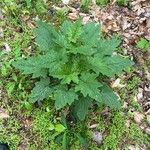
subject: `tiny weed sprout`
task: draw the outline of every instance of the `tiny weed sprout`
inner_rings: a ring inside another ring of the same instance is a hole
[[[35,29],[36,41],[40,48],[41,52],[37,56],[33,56],[25,58],[21,58],[13,62],[13,66],[17,69],[21,70],[23,74],[32,74],[32,78],[37,78],[37,81],[31,93],[30,98],[30,102],[41,101],[48,98],[55,101],[55,108],[58,110],[62,109],[65,107],[70,106],[71,110],[79,120],[84,120],[88,112],[89,108],[91,108],[94,101],[98,104],[103,104],[110,107],[115,109],[120,108],[120,103],[117,96],[116,96],[111,88],[104,81],[105,78],[110,78],[121,73],[124,70],[131,66],[134,63],[128,59],[126,59],[119,55],[114,55],[114,52],[120,44],[120,40],[116,37],[105,39],[100,31],[100,26],[93,22],[82,25],[80,19],[73,23],[69,21],[65,21],[57,31],[54,26],[38,20],[37,26],[39,26]]]

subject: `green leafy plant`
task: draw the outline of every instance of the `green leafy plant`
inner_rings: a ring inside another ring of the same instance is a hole
[[[124,6],[128,4],[128,0],[118,0],[116,1],[119,6]]]
[[[144,51],[148,51],[150,48],[150,42],[143,38],[140,38],[140,39],[137,43],[136,47],[142,49]]]
[[[89,8],[90,0],[82,0],[81,3],[81,10],[84,12],[88,12]]]
[[[96,4],[98,5],[105,6],[110,2],[107,0],[96,0]]]
[[[38,56],[34,56],[26,58],[21,58],[14,62],[13,61],[13,66],[20,70],[25,74],[32,74],[32,78],[38,78],[39,81],[36,82],[34,87],[29,98],[32,103],[37,101],[41,101],[48,98],[55,100],[55,106],[57,110],[59,110],[67,106],[71,106],[71,109],[74,113],[80,120],[84,120],[89,108],[91,107],[94,101],[101,104],[104,104],[112,108],[120,108],[120,103],[117,96],[114,93],[104,81],[103,79],[107,77],[113,77],[121,72],[133,64],[129,59],[125,59],[121,56],[112,54],[116,50],[120,43],[119,39],[115,37],[111,39],[104,39],[100,30],[100,26],[93,22],[82,25],[80,19],[74,23],[67,21],[64,22],[58,31],[56,30],[54,26],[48,24],[40,21],[37,22],[38,27],[35,31],[37,44],[40,46],[41,52]]]

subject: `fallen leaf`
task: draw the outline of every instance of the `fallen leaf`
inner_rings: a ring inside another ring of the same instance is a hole
[[[68,16],[68,18],[72,20],[76,20],[78,17],[77,13],[69,13]]]
[[[63,3],[67,5],[68,3],[69,5],[69,1],[71,0],[62,0]]]
[[[139,150],[141,149],[137,146],[130,145],[129,147],[128,145],[128,150]]]
[[[6,52],[10,52],[11,51],[10,46],[6,43],[4,43],[5,49]]]
[[[3,20],[3,15],[1,9],[0,12],[0,20]]]
[[[89,129],[92,129],[97,127],[99,125],[97,124],[93,124],[91,125],[90,125]]]
[[[87,17],[83,17],[82,22],[83,24],[87,24],[85,23],[89,22],[90,18],[90,16],[85,16]]]
[[[142,113],[138,112],[134,112],[133,115],[134,115],[134,119],[136,123],[140,124],[144,118],[144,115]]]
[[[6,112],[3,112],[5,111],[0,109],[0,119],[6,119],[10,117]]]
[[[122,88],[126,86],[125,84],[120,84],[121,79],[119,78],[117,78],[112,85],[112,88],[118,88],[116,87],[121,88]]]

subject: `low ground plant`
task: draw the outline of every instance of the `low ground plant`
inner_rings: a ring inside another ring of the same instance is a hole
[[[89,108],[95,103],[99,105],[104,105],[108,106],[112,108],[120,108],[120,103],[117,96],[107,84],[105,80],[119,74],[124,70],[129,67],[134,63],[128,59],[126,59],[119,55],[114,54],[114,52],[120,44],[119,38],[115,37],[107,39],[104,39],[100,30],[100,26],[93,22],[82,25],[80,19],[74,23],[66,20],[58,30],[54,26],[38,20],[37,26],[39,26],[35,29],[36,41],[39,46],[41,51],[38,55],[25,58],[19,58],[17,61],[13,62],[13,66],[17,69],[21,70],[23,74],[32,74],[32,78],[36,78],[37,79],[34,87],[29,98],[30,102],[34,103],[46,99],[50,99],[55,101],[55,108],[59,110],[64,108],[70,106],[70,110],[79,120],[84,120]]]

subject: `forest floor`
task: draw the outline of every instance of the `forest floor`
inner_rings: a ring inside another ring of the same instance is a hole
[[[11,150],[61,150],[63,141],[56,137],[64,130],[63,126],[61,123],[61,113],[58,113],[53,107],[53,105],[47,99],[43,103],[32,105],[28,102],[28,96],[35,82],[27,76],[17,72],[11,65],[12,61],[22,56],[28,56],[35,52],[38,48],[35,42],[35,38],[33,34],[33,30],[36,26],[36,20],[40,19],[54,24],[58,27],[64,20],[69,19],[74,21],[81,17],[84,24],[90,21],[94,21],[100,24],[105,37],[110,37],[115,34],[120,36],[122,40],[121,46],[116,52],[131,59],[135,63],[133,67],[124,73],[124,74],[110,80],[110,85],[119,96],[122,103],[122,108],[119,110],[112,110],[107,107],[97,108],[93,113],[92,110],[84,122],[77,122],[76,125],[72,125],[71,129],[69,149],[74,150],[88,149],[95,150],[150,150],[150,0],[116,0],[109,2],[106,0],[96,0],[97,4],[93,1],[89,3],[86,0],[81,2],[78,0],[71,1],[67,4],[64,5],[62,1],[56,0],[51,1],[39,0],[36,2],[28,0],[24,1],[14,0],[2,0],[0,3],[0,143],[4,143],[8,144]],[[77,134],[78,138],[74,137],[73,133]],[[53,131],[54,125],[56,129]]]

